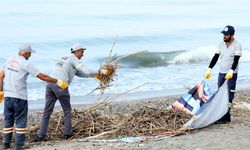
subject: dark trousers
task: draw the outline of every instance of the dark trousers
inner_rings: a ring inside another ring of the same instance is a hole
[[[28,102],[29,101],[16,98],[9,97],[5,97],[4,106],[4,115],[3,140],[4,143],[11,143],[12,138],[12,134],[14,130],[14,122],[16,125],[16,138],[15,140],[16,144],[20,144],[20,145],[24,144],[25,140],[25,136],[27,121],[28,106]]]
[[[230,106],[231,108],[232,100],[233,102],[235,92],[234,91],[236,87],[237,75],[237,73],[235,73],[232,78],[228,80],[229,100],[229,107],[230,105],[228,112],[219,120],[224,121],[231,121]],[[218,81],[218,88],[222,86],[226,79],[225,78],[226,74],[220,73],[219,72]]]
[[[46,134],[48,128],[49,122],[50,117],[53,111],[56,102],[58,99],[62,107],[64,114],[64,134],[69,135],[73,134],[72,133],[72,125],[71,120],[72,116],[71,111],[70,97],[68,89],[63,89],[52,83],[48,83],[46,87],[46,99],[45,106],[43,114],[40,125],[40,130],[38,136],[40,137],[44,137]]]

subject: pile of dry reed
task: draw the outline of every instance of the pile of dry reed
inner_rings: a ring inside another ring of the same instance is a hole
[[[152,135],[175,135],[180,133],[179,128],[191,117],[183,113],[175,111],[171,109],[159,109],[147,107],[144,106],[136,111],[129,113],[117,113],[106,115],[108,114],[101,114],[99,110],[108,103],[104,104],[98,104],[98,105],[90,108],[74,110],[72,114],[72,123],[74,136],[71,138],[78,139],[109,139],[121,137],[135,136]],[[58,111],[53,113],[51,117],[46,139],[50,141],[62,140],[63,133],[63,129],[64,121],[62,113]],[[38,134],[39,126],[39,120],[38,122],[28,123],[28,132],[26,135],[28,141],[32,144],[34,137]],[[37,113],[32,117],[41,118],[41,113]]]

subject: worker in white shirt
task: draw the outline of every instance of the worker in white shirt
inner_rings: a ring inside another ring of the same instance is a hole
[[[26,81],[29,74],[40,79],[57,85],[59,89],[67,88],[68,84],[62,80],[58,80],[42,73],[32,65],[30,64],[28,60],[31,56],[31,53],[35,52],[29,44],[24,44],[19,47],[19,56],[14,56],[8,59],[3,66],[3,68],[0,72],[0,100],[4,101],[4,114],[3,137],[3,149],[7,149],[10,148],[12,139],[12,134],[14,130],[14,123],[15,125],[15,130],[16,134],[15,143],[15,149],[24,149],[25,145],[25,135],[26,131],[28,106],[27,85]]]
[[[238,72],[239,65],[238,65],[240,57],[242,56],[242,47],[240,43],[234,38],[235,30],[233,26],[227,25],[221,33],[222,33],[224,37],[222,42],[219,44],[215,54],[212,59],[210,63],[207,71],[205,74],[205,78],[208,79],[211,77],[211,69],[215,66],[220,56],[220,72],[218,78],[218,87],[222,86],[225,80],[228,80],[229,98],[229,108],[227,113],[219,120],[218,119],[218,123],[224,123],[231,122],[230,107],[231,109],[233,98],[234,100],[234,91],[235,91]]]
[[[45,106],[43,114],[41,121],[39,133],[35,138],[34,141],[36,142],[40,142],[45,140],[45,136],[48,128],[50,116],[53,111],[56,102],[58,99],[62,107],[64,114],[64,139],[68,139],[72,137],[73,136],[71,119],[72,117],[71,111],[70,96],[68,88],[64,89],[59,88],[54,84],[48,83],[46,87],[46,99]],[[79,77],[95,77],[98,72],[96,71],[91,71],[83,67],[83,63],[79,60],[83,57],[86,48],[79,44],[76,44],[72,46],[70,50],[71,54],[70,56],[66,56],[57,61],[51,75],[52,77],[56,77],[65,80],[69,85],[73,79],[75,75]]]

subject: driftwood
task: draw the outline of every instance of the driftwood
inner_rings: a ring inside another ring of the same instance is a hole
[[[114,113],[109,115],[100,113],[103,108],[109,106],[111,103],[105,102],[83,109],[74,109],[72,113],[72,124],[74,136],[71,138],[78,139],[109,139],[121,137],[136,136],[161,135],[167,135],[171,136],[186,133],[179,130],[184,123],[191,117],[183,113],[174,111],[173,109],[159,109],[148,107],[143,107],[135,111],[128,113]],[[63,113],[58,111],[53,113],[51,117],[46,139],[50,141],[60,140],[62,139],[63,131],[64,120]],[[31,143],[33,142],[33,138],[38,134],[39,128],[39,122],[34,123],[28,123],[28,133],[26,134],[27,140]],[[40,118],[42,114],[37,113],[35,117]]]

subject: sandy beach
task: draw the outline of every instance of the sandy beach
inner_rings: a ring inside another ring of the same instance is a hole
[[[241,124],[235,125],[228,124],[226,125],[214,125],[210,127],[195,131],[191,134],[174,137],[172,137],[158,141],[151,141],[136,143],[107,143],[85,142],[77,142],[77,140],[59,142],[55,144],[49,144],[45,146],[37,146],[31,149],[41,150],[45,149],[50,150],[64,150],[75,149],[73,150],[91,149],[95,150],[96,149],[102,150],[115,149],[130,149],[143,150],[141,149],[149,150],[154,149],[158,150],[163,149],[189,150],[217,150],[221,149],[240,150],[245,150],[249,149],[250,143],[249,144],[250,126],[240,125]]]
[[[249,144],[250,136],[250,111],[247,105],[250,104],[250,90],[246,90],[237,91],[236,97],[234,103],[232,122],[228,124],[223,124],[211,125],[208,127],[191,131],[184,135],[175,136],[171,137],[167,136],[163,137],[160,139],[155,139],[153,140],[149,139],[137,142],[116,142],[104,141],[84,142],[79,139],[63,140],[49,141],[38,143],[27,143],[30,145],[30,149],[39,150],[45,149],[50,150],[65,150],[100,149],[168,149],[193,149],[197,150],[226,149],[233,149],[231,150],[240,149],[249,149],[250,143]],[[149,106],[155,108],[161,109],[168,108],[173,101],[177,100],[179,96],[170,96],[166,97],[158,97],[133,101],[119,102],[113,103],[101,110],[106,114],[121,113],[128,113],[136,110],[145,106]],[[30,110],[30,122],[34,122],[38,124],[40,118],[35,118],[31,115],[42,111],[40,110]],[[73,108],[76,109],[85,108],[89,105],[74,105]],[[57,111],[60,111],[60,108],[57,108]]]

